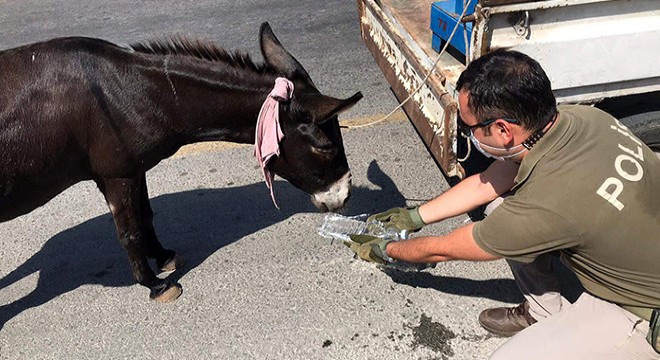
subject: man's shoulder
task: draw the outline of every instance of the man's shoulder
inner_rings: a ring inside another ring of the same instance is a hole
[[[583,105],[559,105],[558,109],[560,116],[571,121],[571,120],[578,121],[601,121],[605,119],[614,119],[612,115],[600,109],[593,106]]]

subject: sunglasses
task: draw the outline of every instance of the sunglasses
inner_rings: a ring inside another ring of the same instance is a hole
[[[513,124],[518,124],[520,120],[509,118],[492,118],[494,119],[489,119],[474,125],[468,125],[461,119],[457,120],[457,124],[458,130],[462,135],[466,137],[470,137],[474,129],[479,128],[485,127],[491,124],[497,120],[500,119]]]

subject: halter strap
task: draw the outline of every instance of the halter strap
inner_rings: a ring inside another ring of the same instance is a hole
[[[270,192],[272,200],[276,208],[280,209],[275,200],[272,184],[274,176],[267,168],[267,164],[272,157],[280,155],[279,143],[284,136],[279,123],[279,104],[290,100],[293,93],[294,87],[293,83],[287,79],[282,77],[277,77],[274,87],[262,105],[257,121],[255,133],[255,146],[254,155],[262,169],[266,184]]]

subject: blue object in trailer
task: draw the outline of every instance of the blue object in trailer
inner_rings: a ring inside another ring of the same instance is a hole
[[[431,9],[431,17],[430,26],[433,33],[432,46],[435,51],[440,52],[444,44],[451,34],[456,24],[460,22],[459,16],[463,13],[464,0],[446,0],[444,1],[438,1],[433,3]],[[466,56],[469,48],[472,30],[472,23],[461,23],[450,43],[450,45]],[[474,13],[478,0],[467,0],[468,8],[466,15]],[[467,36],[468,42],[466,45],[464,31],[467,31]]]

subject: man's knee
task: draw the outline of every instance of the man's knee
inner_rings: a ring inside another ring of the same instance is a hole
[[[535,324],[515,335],[497,349],[488,359],[493,360],[539,359],[544,358],[543,355],[536,352],[539,343],[543,341],[535,336],[533,330],[539,325]]]
[[[520,349],[514,345],[510,343],[514,340],[515,336],[512,338],[497,349],[489,358],[489,360],[504,360],[527,359],[531,359],[531,358],[522,353]]]

